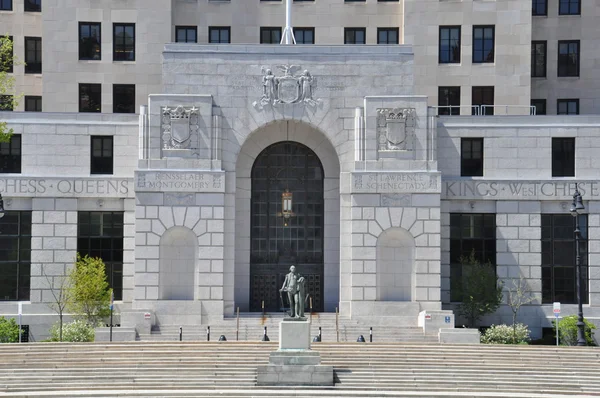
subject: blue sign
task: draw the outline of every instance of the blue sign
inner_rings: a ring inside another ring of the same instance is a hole
[[[449,316],[445,316],[445,323],[450,323],[451,321],[451,317]]]

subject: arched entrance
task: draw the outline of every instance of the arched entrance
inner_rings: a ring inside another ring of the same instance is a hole
[[[323,311],[324,251],[324,174],[321,162],[315,153],[305,145],[291,141],[284,141],[272,145],[263,150],[255,160],[251,174],[250,300],[250,311],[260,311],[263,300],[267,311],[281,310],[282,304],[278,291],[291,264],[295,264],[306,280],[306,291],[312,297],[313,311]],[[286,221],[282,215],[282,194],[287,190],[293,195],[292,205],[293,216]]]

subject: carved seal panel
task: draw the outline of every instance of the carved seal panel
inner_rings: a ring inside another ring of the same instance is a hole
[[[416,122],[416,112],[414,108],[395,108],[393,109],[386,108],[377,110],[377,131],[378,147],[379,151],[412,151],[414,148],[414,141]]]
[[[280,65],[276,67],[283,73],[279,75],[275,75],[271,68],[262,67],[262,86],[263,92],[260,100],[253,103],[253,106],[258,109],[262,109],[266,106],[277,106],[281,104],[303,104],[311,106],[315,106],[322,100],[313,98],[316,83],[315,79],[308,70],[301,71],[301,67],[296,65]]]
[[[161,124],[163,147],[165,149],[195,149],[191,146],[192,141],[197,142],[197,137],[199,126],[199,109],[195,107],[187,107],[180,105],[175,107],[163,107],[161,110]]]

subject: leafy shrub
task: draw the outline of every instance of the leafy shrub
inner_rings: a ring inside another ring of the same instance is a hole
[[[562,318],[559,322],[559,340],[561,345],[573,346],[577,345],[578,335],[578,329],[577,325],[578,317],[576,314]],[[585,327],[584,327],[586,342],[588,346],[592,346],[596,345],[593,338],[593,334],[592,330],[597,327],[584,318]],[[555,328],[555,321],[553,321],[553,325]]]
[[[62,341],[67,342],[93,342],[95,337],[95,332],[94,327],[82,320],[76,320],[72,322],[63,324],[63,336]],[[53,325],[50,331],[51,336],[50,341],[59,341],[59,336],[60,332],[58,323]]]
[[[481,343],[486,344],[520,344],[527,343],[530,339],[530,332],[527,326],[518,322],[513,329],[513,325],[493,325],[485,331],[481,337]]]
[[[14,343],[19,341],[19,327],[14,318],[9,319],[3,318],[5,317],[0,317],[0,343]]]

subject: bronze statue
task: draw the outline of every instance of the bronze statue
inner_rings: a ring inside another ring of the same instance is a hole
[[[290,305],[290,317],[295,318],[304,318],[305,294],[305,278],[296,273],[296,269],[293,265],[290,267],[290,271],[286,276],[283,285],[279,292],[287,292]]]

